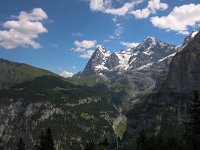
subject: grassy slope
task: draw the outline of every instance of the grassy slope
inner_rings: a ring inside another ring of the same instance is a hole
[[[89,75],[91,76],[83,76],[79,78],[76,78],[76,77],[65,79],[68,81],[76,85],[82,85],[93,86],[99,83],[104,83],[104,81],[101,77],[93,75]]]
[[[34,79],[37,77],[43,76],[46,75],[52,75],[56,76],[56,75],[46,70],[38,68],[25,64],[8,61],[9,60],[0,59],[0,88],[7,88],[22,82]]]

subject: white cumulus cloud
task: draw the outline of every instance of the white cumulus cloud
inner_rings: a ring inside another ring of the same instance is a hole
[[[137,46],[141,43],[131,42],[127,42],[124,41],[120,42],[120,44],[127,47],[128,48],[138,47]]]
[[[3,27],[8,30],[0,30],[0,46],[6,49],[12,49],[20,46],[24,47],[28,47],[30,46],[36,49],[39,48],[41,48],[41,45],[35,41],[41,33],[46,33],[48,32],[46,28],[43,26],[42,22],[43,20],[48,18],[47,14],[40,8],[35,8],[29,13],[22,11],[20,12],[19,16],[15,17],[15,19],[10,21],[7,21],[3,23]]]
[[[106,7],[108,7],[108,2],[109,4],[110,0],[90,0],[90,9],[94,11],[101,11],[105,10]]]
[[[81,41],[75,41],[74,44],[76,47],[85,48],[90,48],[95,46],[96,45],[96,41],[94,40],[92,41],[88,40],[85,40]]]
[[[159,0],[149,0],[148,3],[147,7],[145,8],[131,11],[130,14],[134,15],[135,17],[140,19],[147,18],[148,18],[150,14],[154,14],[159,10],[166,10],[168,8],[168,4],[164,3],[163,3]]]
[[[78,52],[84,52],[88,49],[94,47],[95,47],[95,46],[97,42],[94,40],[89,40],[77,41],[78,40],[74,41],[73,45],[74,43],[74,47],[72,49],[73,51]]]
[[[74,46],[75,47],[71,48],[71,49],[76,52],[83,53],[79,56],[82,58],[86,58],[86,59],[90,58],[94,51],[95,50],[90,50],[90,48],[94,48],[96,46],[97,42],[96,40],[89,40],[77,41],[77,40],[73,42]]]
[[[184,34],[189,34],[188,28],[191,27],[195,27],[200,21],[200,4],[190,4],[186,5],[183,5],[179,7],[176,7],[170,12],[168,16],[164,16],[160,17],[156,16],[151,18],[151,20],[152,24],[156,27],[158,27],[162,29],[166,29],[168,31],[176,31],[177,33]]]
[[[151,14],[155,14],[157,10],[164,10],[168,8],[168,5],[165,3],[161,3],[160,0],[148,0],[148,4],[146,8],[142,9],[134,10],[135,6],[136,6],[146,1],[147,0],[128,0],[128,3],[127,1],[117,0],[116,1],[112,0],[89,0],[90,4],[90,10],[92,10],[94,12],[99,12],[112,15],[113,16],[112,21],[113,21],[115,25],[115,29],[113,34],[109,35],[109,38],[112,39],[119,39],[122,34],[123,34],[124,30],[123,26],[119,23],[117,23],[117,17],[120,16],[124,16],[132,14],[133,15],[137,18],[146,18]],[[79,49],[76,51],[80,51],[80,47]],[[117,3],[119,5],[116,7]]]
[[[47,19],[48,17],[46,13],[47,12],[45,12],[40,8],[34,8],[31,13],[28,13],[24,11],[21,11],[20,14],[17,18],[20,20],[35,21],[42,21],[43,19]]]
[[[61,76],[65,78],[68,78],[73,76],[74,74],[74,73],[66,71],[64,71],[60,73],[60,77]]]
[[[157,10],[166,10],[168,8],[168,4],[164,3],[163,3],[159,0],[149,0],[148,3],[147,9],[148,7],[149,9],[152,13],[156,13]]]
[[[140,19],[144,18],[148,18],[148,17],[150,14],[150,10],[147,8],[142,9],[140,11],[140,9],[130,12],[132,14],[137,18],[141,18]]]

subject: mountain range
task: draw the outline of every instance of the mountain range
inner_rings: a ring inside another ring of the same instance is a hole
[[[124,112],[131,107],[137,101],[139,96],[149,93],[153,92],[157,92],[161,87],[167,77],[169,66],[173,57],[185,47],[193,38],[197,33],[197,31],[193,31],[190,35],[185,38],[182,45],[178,46],[169,44],[161,41],[153,37],[146,37],[138,46],[119,51],[120,52],[111,52],[102,46],[98,44],[97,48],[91,57],[83,71],[74,76],[84,77],[85,76],[95,75],[99,76],[105,80],[108,84],[111,89],[117,94],[121,95],[120,100],[114,98],[113,101],[117,106],[119,102],[121,107],[123,107]]]

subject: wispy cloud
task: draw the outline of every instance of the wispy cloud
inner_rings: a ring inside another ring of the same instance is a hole
[[[151,21],[154,26],[159,28],[164,29],[168,31],[174,31],[181,34],[189,34],[188,28],[197,26],[200,21],[200,4],[190,4],[186,5],[183,5],[179,7],[175,7],[169,14],[168,16],[164,16],[160,17],[156,16],[151,18]]]
[[[105,9],[105,13],[112,14],[110,15],[122,16],[126,15],[128,11],[132,9],[134,7],[135,3],[136,2],[126,2],[128,3],[124,3],[122,7],[118,8],[107,8]]]
[[[131,42],[127,42],[124,41],[120,42],[120,44],[127,47],[128,48],[138,47],[137,46],[141,43]]]
[[[124,27],[119,23],[118,22],[115,26],[116,28],[114,34],[116,37],[120,37],[120,36],[123,32],[124,31]]]
[[[149,0],[148,3],[147,7],[145,8],[131,11],[130,14],[134,15],[135,17],[140,19],[147,18],[148,18],[150,14],[154,14],[159,10],[166,10],[168,8],[168,4],[164,3],[163,3],[159,0]]]
[[[51,42],[51,46],[55,48],[58,48],[58,44],[52,43]]]
[[[115,23],[115,29],[113,34],[108,37],[111,39],[119,39],[124,32],[124,27],[119,23]]]
[[[71,34],[74,36],[83,36],[83,33],[79,32],[75,32]]]
[[[110,39],[106,39],[102,41],[103,43],[107,43],[111,41]]]
[[[28,47],[30,46],[36,49],[42,47],[40,44],[35,41],[39,36],[42,33],[46,33],[49,31],[43,26],[43,22],[42,21],[48,18],[48,17],[45,11],[40,8],[34,8],[30,13],[23,11],[20,12],[19,16],[17,16],[13,19],[15,20],[5,21],[7,22],[3,23],[3,27],[7,29],[7,30],[0,31],[0,46],[6,49],[12,49],[20,46],[24,47]]]
[[[129,2],[123,3],[121,7],[117,8],[115,8],[112,6],[112,2],[114,1],[110,0],[90,0],[90,9],[93,11],[98,11],[112,15],[117,16],[123,16],[127,14],[130,10],[134,8],[134,6],[139,4],[143,2],[145,0],[137,0]]]
[[[90,59],[89,58],[91,57],[94,52],[94,50],[87,50],[81,55],[79,56],[82,58]]]

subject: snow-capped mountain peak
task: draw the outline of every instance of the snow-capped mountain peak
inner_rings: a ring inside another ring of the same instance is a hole
[[[193,37],[194,39],[194,37],[199,31],[200,30],[196,30],[191,33],[191,37]]]
[[[96,48],[95,53],[98,54],[103,55],[100,57],[107,57],[111,55],[111,52],[106,49],[106,48],[101,45],[97,45]]]
[[[124,72],[132,70],[133,71],[140,71],[144,69],[150,68],[153,64],[165,63],[169,58],[169,60],[177,53],[180,48],[174,45],[171,45],[156,39],[157,38],[150,36],[146,37],[142,43],[141,43],[136,47],[125,49],[118,52],[111,52],[101,45],[96,45],[96,49],[85,68],[83,72],[83,74],[93,73],[95,74],[104,75],[113,74],[113,72],[117,72],[117,74],[123,74]],[[148,67],[143,67],[146,65],[148,65]]]
[[[147,36],[144,40],[143,44],[144,43],[150,43],[155,44],[157,40],[156,39],[155,37]]]
[[[102,45],[97,45],[96,48],[96,50],[98,50],[102,52],[106,52],[107,51],[105,47]]]
[[[138,45],[139,46],[135,48],[137,49],[141,49],[142,50],[149,49],[156,46],[158,42],[158,40],[156,38],[148,36],[148,37],[145,38],[143,42]]]

